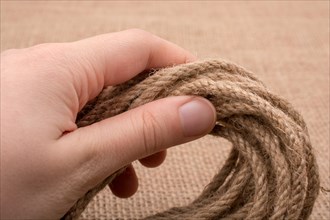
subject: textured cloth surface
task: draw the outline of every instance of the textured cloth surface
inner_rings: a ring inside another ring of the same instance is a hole
[[[289,100],[305,119],[307,124],[320,169],[321,186],[328,188],[330,184],[329,175],[329,2],[237,2],[231,3],[219,2],[154,2],[129,2],[125,3],[101,2],[20,2],[1,2],[1,50],[31,46],[38,43],[71,41],[98,34],[137,27],[147,30],[176,43],[191,51],[201,58],[212,57],[221,57],[239,64],[254,72],[273,91]],[[213,138],[208,136],[200,140],[170,149],[167,160],[162,167],[154,169],[144,169],[136,162],[137,173],[140,178],[140,187],[138,193],[132,198],[125,200],[115,198],[107,189],[96,197],[83,214],[83,219],[129,219],[143,217],[176,206],[188,204],[199,194],[228,155],[231,145],[223,139],[221,149]],[[329,194],[320,193],[311,218],[316,219],[330,219]]]

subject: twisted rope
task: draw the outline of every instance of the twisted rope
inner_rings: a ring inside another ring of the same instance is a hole
[[[202,96],[210,100],[216,108],[217,114],[217,122],[211,134],[228,139],[234,146],[225,164],[196,200],[184,207],[175,207],[161,213],[156,214],[145,219],[223,219],[307,219],[310,214],[319,191],[319,176],[306,125],[302,117],[288,102],[269,92],[265,87],[254,75],[240,67],[224,61],[211,60],[181,65],[149,73],[142,74],[122,85],[107,88],[92,102],[85,107],[78,115],[77,122],[79,127],[86,126],[144,104],[167,96],[190,95]],[[122,168],[85,194],[68,212],[62,219],[77,219],[94,195],[95,195],[115,178],[115,176],[126,168]]]

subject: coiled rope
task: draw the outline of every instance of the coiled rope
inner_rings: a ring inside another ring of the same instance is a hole
[[[164,212],[145,218],[149,219],[252,219],[307,219],[310,214],[319,191],[319,177],[317,165],[313,153],[306,125],[302,117],[288,102],[269,92],[261,82],[251,73],[238,66],[224,61],[214,60],[196,62],[163,69],[149,73],[142,74],[122,85],[107,88],[92,102],[83,109],[78,116],[77,123],[80,128],[152,101],[169,96],[186,95],[202,96],[210,100],[216,108],[217,114],[217,122],[211,134],[215,136],[228,139],[234,146],[225,164],[196,200],[184,207],[174,207]],[[89,202],[97,193],[113,180],[116,175],[126,168],[122,168],[80,198],[62,219],[77,219]]]

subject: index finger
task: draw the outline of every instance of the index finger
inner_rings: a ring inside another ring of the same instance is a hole
[[[82,58],[88,66],[83,69],[90,69],[85,73],[88,80],[88,87],[83,86],[89,90],[78,88],[77,91],[84,91],[88,92],[89,99],[94,98],[105,86],[114,85],[127,81],[146,69],[163,67],[192,61],[196,59],[191,53],[172,43],[145,31],[134,29],[125,31],[101,35],[72,43],[74,50],[78,57]]]

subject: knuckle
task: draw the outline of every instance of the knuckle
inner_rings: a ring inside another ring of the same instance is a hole
[[[33,46],[27,49],[29,49],[34,51],[47,50],[59,47],[62,43],[40,43],[42,44],[38,44]]]
[[[49,65],[49,63],[54,63],[54,61],[59,60],[63,57],[63,50],[65,49],[66,45],[65,43],[43,43],[45,44],[41,44],[35,45],[31,47],[20,49],[10,49],[5,51],[1,53],[1,58],[3,58],[9,61],[16,63],[25,63],[23,64],[29,63],[31,67],[32,66],[35,67],[45,65]]]
[[[30,67],[34,70],[35,74],[42,79],[54,79],[60,77],[65,77],[65,74],[56,74],[60,71],[62,73],[66,73],[66,72],[70,66],[70,60],[67,56],[67,51],[68,47],[66,43],[44,43],[46,44],[41,44],[28,48],[26,48],[24,52],[25,56],[24,62],[30,63]]]
[[[133,35],[134,36],[143,37],[141,38],[146,38],[152,36],[152,34],[151,33],[144,30],[142,29],[135,28],[131,29],[128,29],[127,31],[128,33]]]
[[[27,51],[32,54],[34,58],[38,58],[44,60],[48,58],[51,58],[58,57],[58,53],[59,55],[62,50],[63,53],[64,45],[66,44],[60,43],[42,43],[44,44],[39,44],[26,49],[28,50]]]
[[[6,50],[2,52],[1,51],[1,56],[5,57],[10,56],[11,56],[15,55],[19,53],[20,50],[21,52],[21,49],[9,49],[7,50]]]
[[[145,153],[148,155],[154,153],[158,151],[157,149],[163,145],[163,138],[162,131],[163,129],[161,124],[157,118],[152,113],[148,111],[144,111],[142,114],[142,119],[143,127],[142,131],[143,143],[145,149]]]
[[[2,65],[1,66],[1,70],[2,70],[6,67],[16,66],[17,64],[21,59],[22,58],[21,49],[11,49],[1,52],[1,61]]]

